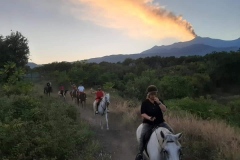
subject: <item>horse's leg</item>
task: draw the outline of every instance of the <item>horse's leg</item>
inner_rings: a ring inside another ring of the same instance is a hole
[[[108,114],[106,110],[105,113],[106,111],[105,116],[106,120],[107,130],[109,130],[108,119]]]
[[[79,106],[82,107],[81,99],[79,99]]]
[[[80,105],[80,100],[81,99],[77,98],[77,103],[79,107]]]
[[[81,99],[81,105],[83,109],[83,101]]]
[[[93,106],[93,110],[95,116],[96,108],[96,102],[94,100]]]
[[[102,131],[103,129],[102,118],[101,117],[100,124]]]

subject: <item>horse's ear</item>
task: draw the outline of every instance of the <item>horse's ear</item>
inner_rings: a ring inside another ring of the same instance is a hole
[[[182,133],[177,133],[179,134],[176,134],[177,139],[180,139],[182,137]]]
[[[165,137],[164,133],[161,131],[160,133],[162,138],[164,139]]]

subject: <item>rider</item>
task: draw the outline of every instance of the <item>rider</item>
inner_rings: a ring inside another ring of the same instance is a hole
[[[64,95],[64,86],[62,85],[60,85],[60,93],[63,97]]]
[[[163,117],[163,111],[164,113],[167,109],[167,108],[163,102],[163,101],[158,99],[157,95],[158,91],[157,87],[154,85],[150,85],[147,89],[147,95],[146,99],[142,102],[141,107],[141,115],[143,119],[143,127],[141,133],[139,147],[139,152],[136,157],[136,160],[142,160],[143,158],[142,154],[143,154],[144,148],[143,139],[144,141],[144,136],[151,128],[152,130],[154,126],[164,127],[168,129],[169,131],[173,132],[173,130],[165,121]]]
[[[49,83],[48,81],[46,85],[49,87],[51,87],[51,82],[49,80]]]
[[[81,93],[79,94],[84,93],[85,88],[84,87],[81,83],[78,88],[78,91]]]
[[[72,92],[76,90],[77,88],[78,87],[74,84],[72,84]]]
[[[52,88],[51,83],[50,81],[46,83],[47,88],[49,88],[49,91],[52,92]]]
[[[98,88],[98,91],[96,93],[96,98],[94,102],[94,103],[96,107],[95,110],[96,108],[95,114],[98,114],[98,106],[100,102],[104,96],[105,95],[104,90],[103,92],[100,85]]]

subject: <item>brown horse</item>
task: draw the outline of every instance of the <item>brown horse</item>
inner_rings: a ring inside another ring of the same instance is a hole
[[[75,98],[75,104],[76,102],[77,98],[76,100],[77,96],[77,92],[78,93],[77,89],[72,90],[70,91],[70,95],[72,99],[72,102]]]
[[[81,103],[83,109],[83,106],[85,109],[86,104],[86,100],[87,98],[86,93],[82,92],[78,92],[77,95],[77,101],[78,107]]]
[[[52,87],[50,86],[45,86],[44,89],[44,94],[45,94],[49,96],[50,96],[50,94],[52,91]]]

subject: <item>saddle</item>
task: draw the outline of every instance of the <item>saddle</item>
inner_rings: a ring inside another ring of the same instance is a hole
[[[63,96],[65,96],[68,91],[69,90],[60,90],[60,94]]]

